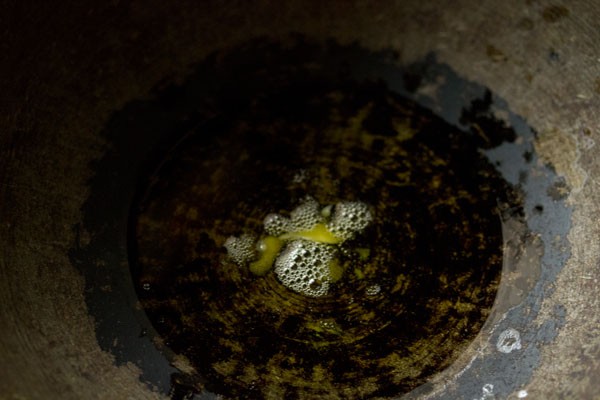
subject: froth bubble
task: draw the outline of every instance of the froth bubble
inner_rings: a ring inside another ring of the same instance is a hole
[[[274,236],[279,236],[291,230],[292,226],[291,221],[287,218],[275,213],[271,213],[266,216],[263,222],[264,227],[267,234]]]
[[[264,230],[267,236],[258,241],[251,235],[245,234],[240,237],[230,237],[226,240],[225,245],[230,258],[240,266],[249,265],[251,271],[257,275],[265,275],[274,264],[276,276],[283,285],[296,292],[311,297],[320,297],[327,294],[331,283],[339,280],[345,271],[336,258],[345,251],[341,244],[363,230],[373,219],[371,211],[365,203],[357,202],[343,202],[323,207],[312,197],[307,196],[290,213],[289,218],[275,213],[268,214],[263,220]]]
[[[254,247],[255,249],[255,240],[253,236],[246,234],[241,235],[243,236],[237,237],[231,236],[225,241],[224,246],[226,249],[230,258],[237,264],[241,266],[245,264],[254,258],[255,254]]]
[[[300,231],[309,230],[322,221],[322,217],[319,203],[314,198],[307,196],[302,203],[295,208],[290,214],[292,229],[296,231]]]
[[[373,219],[372,214],[367,205],[361,202],[341,202],[336,205],[331,219],[327,225],[327,228],[333,233],[344,240],[350,239],[355,236],[355,234],[366,228]]]
[[[329,245],[303,240],[297,240],[290,243],[279,256],[275,263],[275,272],[279,280],[288,288],[298,293],[311,297],[320,297],[327,294],[331,280],[328,264],[335,258],[335,250]]]

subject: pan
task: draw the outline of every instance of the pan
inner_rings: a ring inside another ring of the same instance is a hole
[[[594,398],[597,352],[597,189],[594,185],[597,93],[593,7],[583,2],[571,4],[485,2],[479,5],[365,4],[211,5],[106,4],[72,5],[59,10],[12,8],[5,32],[7,55],[3,68],[5,114],[2,137],[2,317],[5,330],[0,339],[3,368],[0,389],[8,398],[215,398],[219,396],[257,398],[459,398]],[[268,214],[290,221],[308,207],[317,207],[324,224],[343,223],[343,207],[364,207],[366,222],[342,240],[341,232],[332,244],[296,228],[269,232],[264,219]],[[286,278],[285,254],[306,245],[321,255],[335,253],[335,264],[308,293]],[[276,238],[281,248],[262,273],[256,274],[225,243],[239,243],[245,233]]]

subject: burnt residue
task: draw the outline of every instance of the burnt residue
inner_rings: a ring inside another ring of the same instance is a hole
[[[465,110],[460,121],[470,128],[468,133],[453,127],[422,107],[390,90],[384,82],[309,74],[300,67],[264,67],[246,74],[263,76],[269,82],[259,90],[241,86],[209,102],[217,115],[197,126],[156,164],[132,209],[130,252],[134,279],[140,300],[161,339],[173,352],[186,357],[197,373],[176,379],[175,396],[206,390],[235,398],[262,398],[268,394],[284,398],[389,397],[410,391],[447,366],[472,339],[485,322],[497,290],[502,262],[502,232],[500,222],[501,209],[520,210],[516,193],[479,151],[514,139],[514,133],[490,114],[492,98],[488,91]],[[289,210],[308,193],[325,205],[353,198],[370,204],[376,218],[364,236],[355,239],[352,246],[371,249],[367,260],[348,257],[345,274],[326,299],[309,299],[285,289],[273,274],[259,278],[228,260],[222,245],[230,234],[259,233],[265,214]],[[382,288],[379,294],[368,297],[365,288],[374,282]],[[236,69],[219,61],[219,71]],[[334,328],[321,328],[323,321]]]
[[[556,182],[547,189],[547,193],[549,197],[556,201],[562,200],[566,199],[570,192],[570,188],[563,178]]]
[[[552,63],[556,63],[560,61],[560,55],[555,49],[551,48],[548,52],[548,60]]]
[[[544,8],[541,13],[542,17],[546,22],[553,23],[558,21],[570,15],[569,9],[562,5],[551,5]]]
[[[593,87],[595,92],[598,94],[600,94],[600,78],[596,78],[593,83]],[[587,129],[584,129],[584,134],[587,136],[591,136],[591,131],[589,128],[585,128]]]
[[[491,91],[486,90],[483,97],[473,100],[469,108],[463,110],[460,120],[461,124],[468,126],[474,141],[481,148],[487,149],[499,146],[503,142],[507,141],[511,142],[515,140],[516,136],[514,131],[501,120],[495,117],[491,109],[493,102]]]
[[[504,52],[495,46],[493,45],[488,45],[486,48],[486,53],[487,55],[492,61],[497,62],[504,62],[508,60],[508,58]]]
[[[525,17],[524,17],[520,19],[516,25],[518,29],[520,29],[524,31],[529,31],[533,30],[535,26],[534,22],[531,18]]]
[[[422,73],[416,72],[408,71],[403,74],[404,85],[407,91],[412,93],[416,92],[423,82],[423,78]]]

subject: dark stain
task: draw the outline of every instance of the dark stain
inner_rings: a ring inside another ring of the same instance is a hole
[[[469,108],[463,110],[459,121],[463,124],[469,126],[471,132],[477,145],[483,148],[493,148],[505,141],[511,142],[515,140],[516,136],[513,130],[506,126],[504,122],[494,116],[491,110],[492,100],[492,93],[487,89],[483,97],[478,99],[473,100]]]
[[[557,200],[564,200],[568,195],[570,190],[567,184],[564,180],[559,180],[547,189],[547,193],[552,199]]]
[[[385,96],[378,98],[373,98],[372,103],[373,105],[371,111],[362,123],[364,129],[370,132],[375,132],[379,135],[386,136],[396,136],[398,133],[393,124],[393,119],[396,114],[394,107]]]
[[[518,180],[521,185],[524,185],[526,182],[528,178],[528,173],[525,171],[520,171]]]
[[[554,50],[556,49],[550,49],[548,52],[548,60],[551,62],[556,63],[556,62],[560,61],[560,57],[559,53]]]
[[[517,24],[517,28],[525,31],[529,31],[533,29],[534,28],[534,24],[533,20],[527,17],[524,17],[519,20]]]
[[[570,11],[565,6],[559,5],[552,5],[548,6],[542,10],[541,14],[543,18],[546,22],[553,23],[558,21],[570,15]]]
[[[171,389],[169,393],[170,400],[187,400],[191,399],[194,393],[198,391],[197,382],[189,375],[181,373],[173,373],[171,376]]]
[[[599,94],[600,94],[600,77],[598,78],[596,78],[594,82],[594,91]]]
[[[523,157],[527,163],[531,163],[531,162],[533,158],[533,153],[530,151],[525,151],[522,156],[524,156]]]
[[[544,207],[541,205],[539,204],[534,207],[534,212],[535,212],[539,214],[543,213]]]
[[[407,72],[403,74],[403,78],[405,87],[409,92],[413,93],[417,91],[421,84],[423,79],[422,75],[418,73]]]
[[[487,45],[486,49],[486,53],[487,55],[492,61],[497,62],[504,62],[508,60],[508,58],[504,53],[503,51],[494,46],[490,44],[491,45]]]
[[[526,73],[525,76],[526,81],[529,83],[531,83],[533,81],[534,77],[535,76],[531,73]]]

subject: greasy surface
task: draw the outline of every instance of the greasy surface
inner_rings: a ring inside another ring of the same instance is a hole
[[[568,2],[563,7],[554,2],[536,1],[481,2],[476,8],[471,2],[377,4],[358,2],[351,6],[323,2],[288,4],[264,1],[247,10],[234,1],[227,5],[168,5],[163,2],[82,4],[46,5],[3,5],[2,30],[0,153],[0,323],[4,328],[0,337],[0,392],[10,398],[28,397],[69,398],[151,398],[151,393],[138,381],[136,369],[112,366],[110,355],[101,352],[95,341],[92,321],[86,316],[82,281],[65,254],[75,238],[72,228],[80,219],[79,208],[85,199],[90,160],[103,155],[102,141],[97,134],[110,114],[130,99],[145,95],[156,82],[181,78],[189,66],[219,46],[240,42],[249,35],[277,35],[298,30],[319,37],[334,37],[344,42],[356,40],[368,48],[396,48],[403,61],[410,62],[433,50],[458,72],[499,92],[539,133],[539,151],[563,173],[574,190],[569,199],[575,207],[571,232],[571,260],[557,279],[551,295],[544,301],[540,324],[554,317],[555,303],[565,308],[565,323],[558,336],[541,348],[542,363],[525,389],[535,398],[592,398],[597,395],[600,347],[598,330],[600,289],[598,284],[600,187],[597,178],[600,168],[596,142],[600,139],[598,118],[600,73],[597,22],[600,11],[593,1]]]
[[[323,81],[306,72],[291,83],[279,76],[295,53],[267,51],[273,60],[260,73],[286,85],[255,94],[234,104],[247,104],[239,110],[222,105],[215,119],[200,126],[161,161],[161,169],[147,180],[150,184],[137,207],[133,255],[135,280],[141,302],[162,339],[171,350],[188,358],[208,390],[238,398],[329,398],[397,395],[409,391],[448,366],[480,330],[494,300],[502,264],[503,239],[501,229],[502,209],[521,210],[514,191],[477,149],[513,139],[515,133],[489,121],[484,137],[457,130],[422,108],[389,92],[383,84]],[[346,272],[324,298],[310,299],[286,289],[272,273],[260,278],[225,257],[223,245],[232,234],[261,234],[263,218],[270,212],[290,209],[308,193],[322,204],[334,204],[345,199],[367,201],[375,216],[367,232],[343,244],[338,261]],[[465,113],[465,120],[481,112],[481,103]],[[355,249],[366,249],[368,255],[361,257]],[[240,84],[236,93],[245,93]]]

